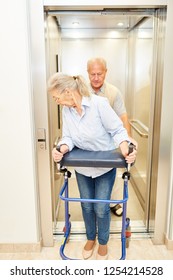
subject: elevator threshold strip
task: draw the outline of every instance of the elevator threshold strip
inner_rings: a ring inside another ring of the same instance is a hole
[[[131,228],[132,232],[131,239],[145,239],[152,238],[153,233],[149,233],[147,232],[145,227],[141,221],[132,221],[131,224]],[[73,221],[75,222],[71,222],[71,226],[70,239],[73,240],[85,240],[86,238],[86,236],[84,224],[83,222],[77,222]],[[112,224],[111,223],[110,232],[110,237],[120,239],[121,237],[121,222],[116,222],[116,226],[114,221],[114,225]],[[53,228],[53,231],[54,239],[59,240],[61,239],[64,234],[63,230],[64,226],[64,222],[58,222],[56,226],[56,227]]]

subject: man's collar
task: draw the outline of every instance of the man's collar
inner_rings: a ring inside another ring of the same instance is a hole
[[[100,93],[104,94],[105,90],[105,83],[104,83],[101,88],[100,88],[98,92],[94,92],[96,91],[92,88],[91,83],[90,86],[91,92],[94,94],[99,94]]]

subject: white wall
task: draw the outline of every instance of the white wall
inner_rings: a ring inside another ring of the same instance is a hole
[[[1,2],[1,17],[0,32],[1,36],[0,55],[0,73],[1,71],[0,93],[1,97],[0,102],[0,177],[0,243],[34,243],[38,241],[37,201],[35,175],[35,165],[33,125],[32,98],[32,87],[30,75],[29,54],[28,17],[27,0],[7,0]]]

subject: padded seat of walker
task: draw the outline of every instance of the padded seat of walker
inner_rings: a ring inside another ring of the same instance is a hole
[[[122,154],[114,149],[115,150],[103,151],[89,151],[80,149],[75,147],[73,150],[65,154],[61,162],[61,165],[64,166],[85,167],[101,167],[108,168],[112,167],[119,168],[123,168],[127,166],[127,164]]]

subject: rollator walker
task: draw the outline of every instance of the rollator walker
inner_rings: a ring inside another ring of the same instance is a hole
[[[129,238],[131,234],[130,230],[130,219],[126,217],[128,196],[128,181],[130,178],[130,168],[131,164],[127,164],[122,154],[116,150],[106,151],[88,151],[79,149],[75,147],[72,151],[65,154],[63,158],[59,164],[58,162],[58,168],[60,172],[64,174],[64,183],[60,191],[59,197],[65,202],[65,216],[64,237],[62,243],[60,247],[60,255],[63,260],[74,260],[66,256],[64,252],[65,246],[69,239],[71,228],[70,216],[69,209],[69,202],[78,202],[103,203],[122,204],[123,213],[122,216],[121,241],[121,247],[122,251],[121,255],[120,260],[125,260],[126,256],[126,249],[129,245]],[[68,179],[71,177],[71,172],[66,168],[71,166],[72,167],[86,167],[119,168],[124,168],[125,170],[122,176],[124,182],[123,187],[123,196],[122,200],[112,200],[92,199],[70,198],[68,193],[69,193]],[[129,153],[133,152],[133,144],[129,144]],[[57,146],[57,150],[59,151],[60,147]]]

